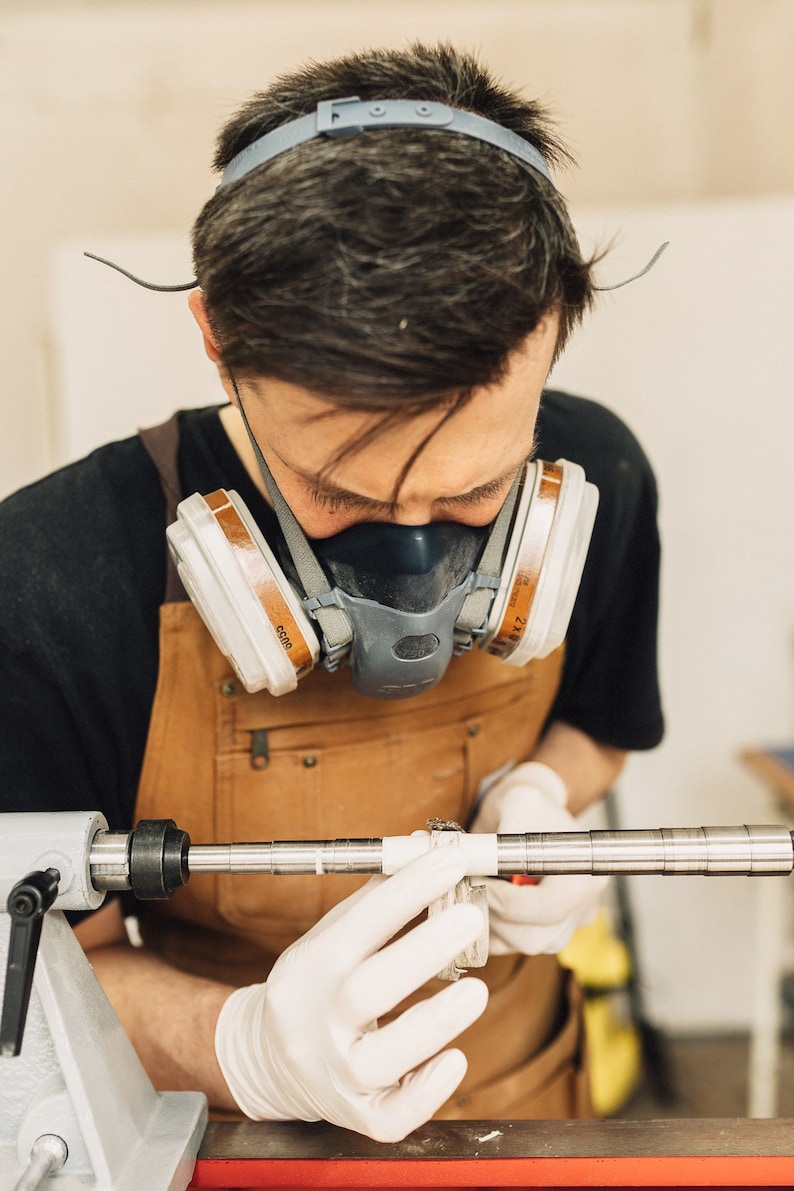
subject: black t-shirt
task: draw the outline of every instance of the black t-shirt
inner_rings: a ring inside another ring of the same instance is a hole
[[[130,829],[158,672],[158,609],[164,598],[166,574],[165,499],[156,469],[137,436],[105,447],[9,497],[0,507],[0,811],[102,810],[114,830]],[[539,458],[578,461],[600,492],[599,512],[568,636],[563,677],[551,718],[565,720],[603,744],[626,749],[649,749],[661,739],[662,721],[656,672],[656,635],[659,550],[654,476],[636,439],[618,418],[597,403],[550,390],[544,396],[537,428]],[[180,416],[179,468],[183,494],[236,488],[267,537],[274,533],[274,515],[248,476],[212,408],[184,411]]]

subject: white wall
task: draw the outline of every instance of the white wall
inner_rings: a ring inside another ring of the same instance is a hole
[[[498,0],[488,5],[463,0],[373,5],[362,0],[284,2],[0,0],[0,255],[6,276],[0,296],[0,349],[5,385],[0,407],[0,493],[36,477],[84,445],[133,429],[162,408],[205,401],[213,383],[180,296],[147,295],[90,262],[76,264],[75,249],[130,248],[129,267],[182,277],[188,227],[213,185],[207,165],[217,124],[253,89],[304,60],[371,44],[400,44],[413,37],[446,37],[481,52],[506,78],[552,104],[581,162],[581,172],[561,179],[584,236],[623,228],[623,241],[601,268],[605,284],[636,269],[663,238],[672,246],[651,276],[602,300],[593,322],[558,367],[557,379],[614,405],[645,443],[660,478],[665,559],[661,656],[670,735],[660,750],[633,761],[620,789],[626,826],[769,820],[762,793],[734,761],[745,742],[788,737],[792,727],[790,512],[791,356],[786,354],[794,158],[789,148],[794,96],[789,50],[794,40],[794,5],[785,0]],[[743,1024],[749,1015],[752,881],[648,878],[634,882],[650,1005],[659,1023],[680,1030]],[[70,419],[58,415],[58,379],[72,366],[80,329],[92,341],[89,412]],[[111,348],[114,317],[150,319],[136,339],[136,362],[152,366],[140,410],[125,386],[138,372]],[[682,204],[715,201],[708,235],[693,232]]]
[[[550,103],[581,162],[581,172],[562,178],[562,188],[576,202],[621,204],[794,191],[794,156],[787,150],[794,105],[789,49],[794,41],[794,6],[787,0],[492,0],[411,0],[375,5],[365,0],[83,0],[0,0],[0,253],[6,282],[0,294],[0,349],[5,381],[0,459],[0,492],[7,492],[57,463],[46,343],[45,294],[52,253],[63,241],[79,237],[88,247],[104,234],[186,230],[213,186],[208,167],[212,140],[222,119],[254,88],[303,60],[373,44],[401,44],[414,37],[448,38],[482,53],[506,79]]]
[[[794,500],[791,466],[794,423],[790,402],[794,378],[794,338],[790,333],[794,247],[794,198],[576,213],[582,243],[593,247],[620,233],[620,242],[600,268],[602,285],[632,274],[662,240],[671,243],[652,273],[621,290],[601,295],[596,312],[556,368],[552,382],[603,400],[623,416],[646,447],[660,481],[660,524],[663,548],[660,662],[668,726],[661,748],[632,759],[619,787],[621,824],[637,828],[780,822],[782,815],[737,761],[738,750],[750,744],[790,740],[794,721],[794,555],[791,548]],[[677,1029],[700,1030],[741,1027],[751,1004],[757,881],[740,878],[643,877],[631,880],[649,1008],[658,1020]]]

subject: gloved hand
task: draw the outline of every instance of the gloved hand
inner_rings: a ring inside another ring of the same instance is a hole
[[[467,1068],[462,1051],[441,1049],[482,1014],[489,996],[484,982],[473,978],[462,979],[410,1008],[381,1029],[376,1020],[421,986],[476,937],[482,926],[482,914],[475,906],[458,905],[424,921],[384,948],[392,936],[463,877],[466,860],[458,848],[442,848],[426,853],[389,878],[376,878],[336,907],[279,957],[266,983],[235,990],[224,1003],[216,1027],[215,1050],[223,1075],[238,1106],[251,1119],[326,1120],[381,1141],[397,1141],[428,1120],[459,1084]]]
[[[608,877],[589,875],[553,875],[544,877],[535,885],[518,885],[502,879],[486,879],[490,921],[490,954],[521,953],[525,954],[556,953],[564,947],[575,929],[592,921],[597,911],[599,898],[608,881]],[[567,792],[564,783],[557,773],[541,762],[522,763],[492,785],[485,795],[471,828],[473,832],[508,834],[581,830],[566,808]]]

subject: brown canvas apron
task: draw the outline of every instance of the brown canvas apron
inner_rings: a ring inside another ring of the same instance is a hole
[[[134,818],[173,818],[195,843],[401,835],[423,827],[431,816],[466,822],[481,782],[503,765],[530,757],[558,686],[561,653],[517,669],[478,651],[454,659],[440,683],[417,698],[390,703],[357,695],[347,672],[314,671],[286,696],[244,691],[189,602],[168,602],[161,607],[159,676]],[[470,1062],[466,1080],[438,1115],[443,1118],[566,1118],[591,1114],[583,1057],[583,1031],[579,990],[554,957],[495,956],[480,972],[492,991],[486,1012],[459,1040]],[[367,878],[340,876],[241,876],[198,874],[168,902],[139,903],[144,943],[180,969],[241,985],[263,980],[279,953]]]

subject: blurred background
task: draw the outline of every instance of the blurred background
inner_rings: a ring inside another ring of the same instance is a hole
[[[108,254],[152,280],[175,282],[190,279],[189,227],[215,184],[209,168],[216,128],[252,91],[303,62],[370,46],[400,46],[413,39],[446,39],[481,54],[504,81],[548,102],[580,166],[557,180],[569,200],[585,250],[613,245],[598,271],[606,286],[639,270],[663,240],[671,244],[653,271],[629,287],[602,295],[596,311],[557,367],[552,382],[600,400],[622,415],[642,441],[659,478],[664,556],[661,669],[669,733],[660,749],[632,760],[616,794],[617,814],[625,828],[782,821],[782,812],[767,788],[737,760],[742,747],[787,742],[794,734],[793,398],[794,123],[794,5],[788,0],[408,0],[389,5],[353,0],[94,0],[0,0],[0,353],[3,383],[0,428],[0,496],[170,410],[221,399],[182,295],[148,294],[81,256],[84,249]],[[758,949],[768,922],[787,962],[786,895],[758,891],[764,880],[645,877],[629,881],[645,1012],[660,1029],[676,1036],[747,1032],[757,1015],[770,958]]]

